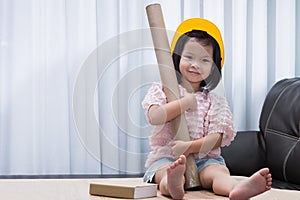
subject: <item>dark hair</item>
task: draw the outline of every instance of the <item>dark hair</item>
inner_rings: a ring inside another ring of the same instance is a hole
[[[200,88],[207,87],[208,90],[211,90],[215,88],[218,84],[221,78],[221,60],[222,60],[220,52],[220,48],[216,40],[210,35],[205,31],[197,30],[193,30],[191,31],[186,33],[179,37],[176,44],[173,52],[172,57],[176,72],[177,76],[178,82],[181,83],[181,74],[179,69],[179,65],[181,57],[182,52],[187,41],[191,38],[195,38],[203,43],[203,45],[208,46],[212,46],[213,50],[213,59],[214,63],[213,64],[211,73],[206,79],[201,82],[199,86]]]

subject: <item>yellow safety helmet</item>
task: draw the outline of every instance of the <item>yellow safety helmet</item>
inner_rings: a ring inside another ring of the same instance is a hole
[[[221,62],[221,67],[223,67],[224,61],[224,46],[221,34],[218,28],[215,24],[208,20],[200,18],[192,18],[184,21],[179,25],[173,38],[171,46],[171,53],[173,53],[176,43],[180,36],[184,34],[193,30],[200,30],[205,31],[214,38],[217,42],[220,48]]]

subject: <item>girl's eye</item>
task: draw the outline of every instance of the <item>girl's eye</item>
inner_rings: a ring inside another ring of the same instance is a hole
[[[192,56],[186,55],[182,56],[186,59],[191,60],[192,58]]]
[[[209,63],[213,61],[210,59],[202,59],[202,62]]]

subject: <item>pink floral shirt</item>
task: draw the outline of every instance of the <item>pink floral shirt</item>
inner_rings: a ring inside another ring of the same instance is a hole
[[[221,146],[228,146],[233,140],[236,134],[232,118],[231,112],[225,97],[219,96],[211,92],[208,93],[200,92],[195,93],[198,105],[196,111],[185,111],[185,116],[191,140],[195,140],[203,137],[209,134],[218,133],[223,133],[223,136]],[[154,126],[153,132],[150,138],[150,143],[151,151],[148,156],[145,166],[148,167],[155,161],[162,158],[173,158],[171,147],[169,144],[172,139],[172,135],[171,123],[167,121],[164,125]],[[143,108],[146,110],[146,114],[151,105],[162,105],[166,103],[166,97],[164,92],[163,92],[161,83],[154,83],[148,91],[142,103]],[[220,148],[218,148],[206,153],[194,153],[195,159],[199,159],[207,157],[212,158],[219,157],[221,153]],[[182,97],[185,89],[180,85],[178,86]]]

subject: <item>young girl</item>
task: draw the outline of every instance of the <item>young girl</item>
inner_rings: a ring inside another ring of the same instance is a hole
[[[148,156],[146,163],[147,170],[144,176],[144,181],[158,183],[160,191],[164,195],[170,196],[174,199],[182,199],[184,196],[184,186],[185,180],[184,175],[186,167],[186,156],[192,154],[195,158],[201,185],[204,188],[213,190],[215,194],[227,196],[231,199],[243,200],[267,191],[271,188],[272,179],[268,168],[261,169],[250,177],[242,182],[238,182],[231,176],[220,151],[221,146],[229,145],[235,136],[235,132],[230,109],[224,97],[217,95],[210,91],[217,86],[221,76],[221,70],[224,60],[223,42],[218,28],[212,23],[206,20],[198,18],[195,18],[184,21],[176,31],[183,35],[174,37],[171,49],[175,68],[178,74],[179,88],[181,94],[181,98],[175,101],[167,102],[161,83],[154,83],[149,90],[142,103],[145,110],[148,121],[154,126],[154,130],[150,139],[150,145],[152,150]],[[181,114],[185,114],[190,137],[191,141],[186,142],[182,141],[174,141],[170,121]]]

